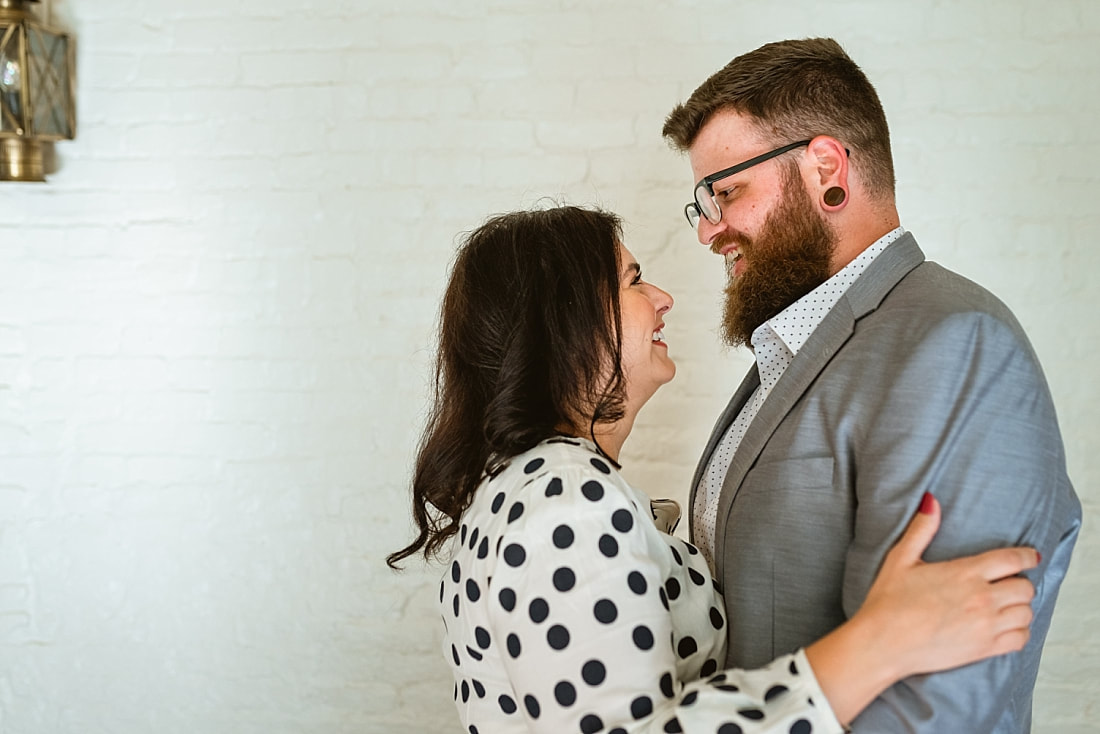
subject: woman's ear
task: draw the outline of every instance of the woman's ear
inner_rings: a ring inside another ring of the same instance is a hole
[[[814,168],[812,179],[814,186],[811,193],[816,199],[819,206],[827,212],[835,212],[843,209],[849,199],[848,164],[849,152],[840,141],[830,136],[821,135],[812,140],[808,149],[809,159]]]

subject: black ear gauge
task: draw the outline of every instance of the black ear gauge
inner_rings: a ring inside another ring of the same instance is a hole
[[[846,193],[842,188],[833,186],[826,190],[823,198],[826,205],[831,206],[837,206],[843,203],[846,198]]]

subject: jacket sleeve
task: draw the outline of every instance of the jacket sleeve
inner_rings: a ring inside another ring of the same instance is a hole
[[[887,550],[903,531],[926,490],[936,495],[943,508],[943,523],[924,560],[943,560],[1011,545],[1034,545],[1043,555],[1043,565],[1027,574],[1036,586],[1035,615],[1030,640],[1025,650],[938,674],[916,676],[895,684],[853,722],[853,732],[995,732],[1001,720],[1030,721],[1031,696],[1042,646],[1080,522],[1080,507],[1067,478],[1062,444],[1050,395],[1034,353],[1018,329],[983,313],[956,314],[918,334],[908,335],[908,344],[885,359],[891,374],[882,376],[874,407],[861,406],[870,416],[851,449],[857,471],[855,490],[858,507],[845,569],[842,605],[849,618],[862,602]]]

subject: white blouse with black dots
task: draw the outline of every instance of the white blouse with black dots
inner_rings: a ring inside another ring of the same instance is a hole
[[[440,585],[440,601],[445,627],[444,650],[455,675],[454,696],[462,723],[470,734],[678,732],[728,734],[804,734],[842,731],[801,650],[758,670],[718,670],[726,642],[723,604],[695,547],[658,530],[650,514],[648,497],[630,486],[586,440],[557,438],[548,440],[512,460],[504,470],[481,484],[469,509],[463,515],[452,558]]]

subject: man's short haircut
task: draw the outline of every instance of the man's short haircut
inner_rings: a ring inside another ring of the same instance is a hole
[[[719,111],[731,110],[755,118],[762,136],[776,146],[820,135],[829,135],[841,141],[850,152],[855,171],[870,194],[879,199],[893,198],[895,181],[887,121],[876,91],[866,76],[834,39],[819,38],[774,42],[737,57],[698,87],[687,101],[676,106],[666,119],[662,133],[681,153],[688,150],[706,123]]]

